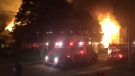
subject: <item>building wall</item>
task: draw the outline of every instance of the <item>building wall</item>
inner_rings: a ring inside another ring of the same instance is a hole
[[[120,29],[120,33],[119,40],[120,38],[119,42],[122,43],[127,43],[128,38],[127,35],[127,27],[122,28]]]

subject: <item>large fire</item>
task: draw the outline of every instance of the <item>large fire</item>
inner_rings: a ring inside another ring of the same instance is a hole
[[[100,26],[101,24],[102,30],[102,31],[104,34],[102,38],[102,42],[104,45],[106,49],[108,47],[110,43],[119,43],[119,34],[120,26],[118,22],[116,21],[115,17],[110,15],[111,14],[107,14],[105,15],[102,14],[98,16],[99,22]]]
[[[9,24],[5,27],[5,31],[6,30],[12,31],[13,29],[14,23],[14,19],[12,19],[12,21],[8,23]]]
[[[20,25],[21,23],[22,22],[18,22],[14,24],[14,20],[16,19],[12,19],[12,21],[6,24],[8,25],[5,27],[5,30],[13,31],[13,28],[15,24]]]

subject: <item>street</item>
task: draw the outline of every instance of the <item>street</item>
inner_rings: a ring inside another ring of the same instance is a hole
[[[109,59],[108,60],[108,55],[106,54],[99,54],[99,58],[96,64],[90,65],[89,65],[86,63],[78,63],[71,66],[67,69],[66,70],[62,70],[58,67],[53,67],[44,65],[43,63],[31,64],[23,64],[23,68],[24,67],[22,72],[22,76],[73,76],[81,74],[90,73],[92,73],[100,71],[112,69],[114,67],[120,66],[121,65],[111,63]],[[14,73],[13,66],[7,66],[9,65],[5,66],[4,66],[0,68],[0,75],[3,76],[14,76]]]
[[[106,54],[99,54],[98,60],[95,64],[91,64],[91,65],[87,63],[78,63],[74,64],[69,67],[65,69],[61,69],[58,67],[51,66],[45,65],[41,62],[39,63],[22,63],[23,67],[24,67],[22,71],[22,76],[76,76],[81,74],[94,73],[98,73],[103,72],[103,74],[105,70],[106,76],[113,76],[117,75],[122,76],[124,75],[125,76],[129,75],[127,76],[134,76],[135,74],[130,73],[126,72],[123,73],[122,71],[118,70],[115,69],[115,67],[121,66],[125,64],[126,63],[113,63],[109,60],[109,56]],[[14,76],[14,69],[13,71],[14,66],[13,65],[15,64],[10,65],[4,64],[6,65],[2,64],[1,63],[0,70],[0,75],[3,76]],[[3,63],[7,61],[5,59],[5,61]],[[10,60],[11,62],[11,59]]]

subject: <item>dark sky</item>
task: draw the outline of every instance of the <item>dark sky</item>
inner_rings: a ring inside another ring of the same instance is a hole
[[[114,14],[114,9],[112,4],[114,1],[118,1],[116,0],[66,0],[69,1],[71,4],[73,1],[73,6],[76,10],[76,11],[80,12],[78,11],[88,11],[90,14],[91,15],[96,19],[96,15],[97,16],[99,12],[102,13],[106,13],[108,12],[114,15],[115,16]],[[17,14],[13,12],[17,12],[19,7],[20,7],[21,3],[21,0],[0,0],[0,32],[3,31],[8,22],[10,22],[14,17],[14,15]],[[120,16],[118,19],[121,20],[120,17],[122,17],[124,13],[119,14],[121,13],[118,12],[120,12],[123,10],[117,12],[119,13],[117,14],[115,13],[117,15],[121,15]],[[124,6],[120,3],[119,8],[120,6],[122,7]],[[8,12],[3,12],[3,11],[7,11]],[[122,8],[117,9],[119,10],[120,9]],[[116,6],[115,8],[117,8]],[[116,18],[117,20],[117,16]]]
[[[113,4],[112,6],[113,0],[75,0],[74,2],[74,6],[73,7],[78,11],[84,11],[82,10],[87,11],[91,14],[89,15],[92,15],[95,19],[96,17],[99,13],[105,13],[105,14],[109,12],[109,13],[113,14],[113,6],[112,8]]]

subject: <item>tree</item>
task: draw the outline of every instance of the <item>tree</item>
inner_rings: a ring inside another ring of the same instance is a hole
[[[74,20],[75,22],[74,23],[75,27],[74,25],[74,30],[81,30],[82,34],[89,36],[92,42],[101,42],[102,38],[103,33],[102,35],[101,30],[102,32],[101,27],[101,26],[98,21],[93,19],[91,15],[90,16],[89,12],[83,11],[79,11],[81,12],[77,12],[74,16]]]
[[[41,0],[22,0],[22,4],[20,8],[19,7],[19,11],[15,17],[16,19],[15,20],[15,24],[19,22],[21,26],[22,25],[28,25],[34,21],[38,19],[38,15],[37,11],[39,10],[39,7]]]
[[[40,40],[42,41],[46,32],[51,30],[55,30],[54,32],[58,31],[59,30],[64,28],[64,24],[68,23],[69,19],[70,15],[71,17],[71,13],[73,10],[71,4],[70,5],[67,1],[63,0],[22,0],[22,4],[20,8],[19,7],[19,11],[15,17],[15,25],[12,35],[13,33],[13,35],[15,39],[16,44],[18,48],[21,48],[21,44],[22,40],[28,40],[30,42],[31,40],[35,41],[39,41],[34,37],[37,37],[37,32],[39,32],[38,35],[40,36]]]
[[[87,35],[94,38],[94,41],[99,41],[101,37],[98,37],[100,33],[100,27],[98,23],[98,21],[93,21],[93,19],[89,14],[88,12],[84,11],[77,12],[73,9],[72,4],[70,4],[65,0],[22,0],[22,4],[20,8],[19,7],[19,11],[15,17],[15,25],[16,23],[13,33],[14,37],[16,40],[20,40],[21,43],[21,40],[31,40],[36,37],[38,30],[40,36],[40,40],[43,40],[44,38],[45,33],[48,31],[52,31],[56,33],[57,32],[63,30],[69,30],[67,31],[74,30],[81,30],[86,34],[87,31]],[[18,26],[18,22],[19,24],[21,26]]]
[[[90,34],[90,36],[93,42],[101,42],[103,34],[104,33],[100,33],[102,32],[101,27],[101,26],[97,20],[93,20],[92,24],[92,28],[93,29],[89,30]]]

